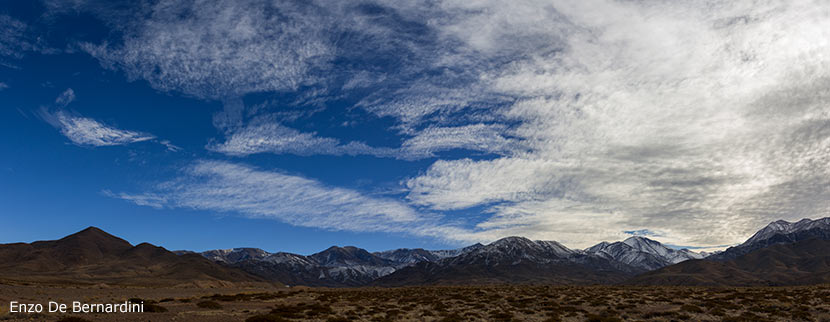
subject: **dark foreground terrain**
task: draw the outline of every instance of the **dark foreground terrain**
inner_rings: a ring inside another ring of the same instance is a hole
[[[0,285],[0,320],[19,321],[212,321],[281,321],[304,320],[327,321],[382,321],[397,320],[420,321],[471,321],[476,320],[515,321],[666,321],[687,320],[710,321],[830,321],[830,286],[726,288],[718,287],[671,287],[605,286],[475,286],[329,289],[325,288],[276,288],[265,289],[223,288],[127,288]],[[131,298],[140,298],[151,304],[144,308],[155,312],[117,314],[8,314],[9,301],[80,300],[90,302],[123,301]]]

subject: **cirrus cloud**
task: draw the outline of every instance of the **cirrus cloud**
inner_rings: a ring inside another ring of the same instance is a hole
[[[316,180],[274,171],[263,170],[243,164],[210,160],[200,160],[182,169],[180,177],[157,185],[154,190],[138,194],[103,192],[109,196],[122,199],[144,206],[194,209],[241,215],[246,217],[272,219],[298,226],[311,227],[333,230],[399,232],[438,237],[438,232],[453,228],[437,225],[438,216],[421,213],[406,204],[391,198],[371,197],[354,190],[325,185]]]

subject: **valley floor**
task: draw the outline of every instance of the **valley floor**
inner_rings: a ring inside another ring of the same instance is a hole
[[[420,321],[516,320],[523,321],[617,321],[621,320],[644,321],[697,320],[705,321],[830,321],[830,285],[802,287],[765,287],[743,288],[689,287],[569,286],[455,286],[329,289],[325,288],[154,288],[33,286],[0,284],[0,320],[5,321],[216,321],[288,321],[293,320],[348,321],[354,320],[371,321],[403,320]],[[34,303],[82,301],[88,303],[122,302],[132,297],[146,300],[145,313],[69,314],[46,313],[40,314],[9,313],[9,301]]]

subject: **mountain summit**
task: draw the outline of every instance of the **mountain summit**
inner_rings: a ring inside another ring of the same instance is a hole
[[[638,268],[645,270],[652,270],[660,268],[687,260],[703,258],[703,255],[685,249],[681,250],[677,250],[669,248],[658,242],[644,237],[636,236],[625,239],[624,241],[611,243],[603,242],[584,250],[586,253],[616,261]]]
[[[756,250],[778,244],[788,244],[810,239],[819,239],[830,240],[830,217],[815,220],[807,219],[803,219],[797,222],[788,222],[783,220],[779,220],[771,223],[757,232],[745,242],[737,246],[731,247],[723,252],[709,256],[708,259],[719,260],[727,260],[736,258]]]
[[[805,218],[797,222],[788,222],[783,220],[779,220],[771,223],[757,232],[743,244],[753,244],[770,238],[777,234],[785,235],[790,234],[814,230],[823,231],[830,231],[830,217],[814,220]]]

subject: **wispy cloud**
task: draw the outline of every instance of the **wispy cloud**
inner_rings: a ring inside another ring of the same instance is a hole
[[[506,154],[517,150],[522,146],[517,140],[508,138],[504,134],[505,127],[501,125],[476,124],[456,127],[431,127],[418,131],[416,135],[405,140],[400,147],[373,147],[361,142],[342,143],[339,139],[319,136],[313,132],[301,132],[272,121],[253,123],[232,133],[225,142],[209,144],[207,149],[235,156],[246,156],[252,154],[263,153],[307,155],[369,155],[377,157],[411,160],[436,157],[438,152],[460,149],[483,152],[490,154]]]
[[[99,147],[106,146],[128,145],[134,143],[155,140],[155,136],[151,134],[128,130],[119,129],[102,123],[96,120],[82,116],[76,113],[68,111],[64,108],[77,99],[73,89],[69,88],[60,94],[55,100],[55,108],[42,107],[37,114],[45,121],[56,128],[73,143],[78,145]],[[160,144],[164,145],[171,151],[177,151],[180,149],[166,140],[163,140]]]
[[[417,12],[408,6],[399,8],[387,3],[341,2],[336,4],[316,1],[298,3],[251,0],[242,2],[226,1],[210,1],[199,3],[160,3],[135,10],[146,14],[134,16],[101,12],[102,19],[119,18],[111,23],[124,31],[123,42],[81,45],[83,49],[98,59],[106,67],[125,71],[130,78],[147,80],[156,89],[222,101],[226,110],[216,114],[215,125],[221,130],[235,129],[237,133],[224,144],[213,147],[237,155],[266,152],[312,154],[305,146],[317,144],[321,154],[362,154],[409,159],[433,156],[433,152],[456,148],[480,150],[492,148],[494,143],[444,141],[439,145],[427,147],[419,138],[434,132],[420,133],[416,128],[425,123],[437,122],[429,127],[459,127],[455,132],[472,129],[484,122],[494,123],[487,110],[513,99],[488,89],[488,82],[482,82],[479,67],[496,63],[489,57],[479,57],[461,47],[451,46],[459,41],[430,30],[430,17],[444,17],[434,6],[419,3],[427,12]],[[310,133],[288,134],[280,124],[267,127],[257,123],[243,130],[245,108],[239,98],[252,93],[299,90],[323,99],[335,99],[352,91],[369,93],[356,104],[379,117],[392,117],[398,120],[398,128],[415,141],[391,155],[385,148],[369,148],[359,142],[334,143],[328,138],[319,138]],[[283,137],[297,137],[297,148],[278,142]],[[253,136],[256,132],[281,135]],[[341,62],[334,69],[333,60]]]
[[[55,103],[57,106],[62,108],[67,106],[68,105],[76,99],[75,94],[73,89],[69,88],[63,92],[55,99]]]
[[[125,36],[122,44],[84,44],[82,48],[99,59],[104,66],[125,70],[130,77],[146,79],[154,88],[166,91],[176,91],[202,98],[223,99],[255,92],[291,90],[310,81],[310,68],[326,62],[332,55],[332,48],[323,41],[326,36],[321,34],[332,25],[320,13],[325,11],[312,3],[281,1],[214,1],[210,2],[160,2],[140,10],[148,14],[135,20],[122,21],[114,25],[124,27]],[[118,16],[122,20],[136,17]],[[101,18],[112,19],[112,15]]]
[[[105,125],[95,120],[88,118],[72,114],[62,110],[55,111],[53,114],[42,108],[40,115],[48,122],[60,130],[62,134],[75,144],[91,146],[106,146],[125,145],[133,143],[146,141],[155,139],[155,136],[144,133],[119,129]]]
[[[25,22],[6,14],[0,14],[0,66],[16,69],[20,69],[19,61],[29,54],[34,52],[48,54],[58,52],[54,48],[50,48],[45,42],[44,37],[40,37],[37,32],[37,28]]]
[[[405,159],[411,159],[433,157],[439,152],[457,149],[485,152],[489,154],[506,155],[521,151],[522,145],[519,140],[509,137],[507,127],[500,124],[483,124],[482,123],[451,127],[441,127],[433,126],[417,132],[417,134],[403,142],[398,155]]]
[[[167,198],[152,193],[138,194],[115,193],[110,190],[103,190],[101,193],[105,196],[113,198],[116,198],[128,201],[140,206],[146,206],[158,209],[162,209],[167,202]]]
[[[178,146],[173,144],[168,140],[160,140],[159,143],[166,147],[168,151],[173,152],[177,152],[182,150],[182,148]]]
[[[319,154],[338,155],[359,155],[364,154],[381,156],[382,155],[391,155],[391,150],[380,148],[372,148],[364,143],[352,142],[343,145],[338,139],[318,136],[314,133],[300,132],[295,129],[289,128],[273,122],[267,122],[258,124],[252,124],[232,134],[225,142],[218,144],[211,144],[206,147],[210,150],[236,156],[242,156],[259,153],[265,153],[307,155]]]
[[[16,61],[24,57],[25,52],[33,49],[34,46],[27,32],[28,27],[25,23],[7,15],[0,14],[0,65],[7,67],[17,68]]]
[[[140,205],[156,207],[185,208],[235,214],[255,218],[274,219],[294,225],[336,230],[400,232],[426,229],[436,217],[429,215],[421,214],[402,202],[386,198],[369,197],[354,190],[328,186],[315,180],[273,171],[262,170],[246,165],[220,161],[201,160],[185,168],[179,178],[158,185],[154,191],[139,194],[117,193],[106,193],[110,196],[130,201]]]

